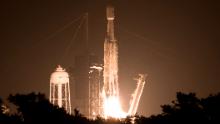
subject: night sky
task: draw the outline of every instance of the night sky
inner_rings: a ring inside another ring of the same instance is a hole
[[[76,39],[72,40],[80,21],[80,19],[60,32],[64,26],[80,17],[87,11],[89,15],[89,51],[101,58],[103,57],[103,47],[106,31],[106,7],[110,2],[115,8],[115,33],[119,46],[119,84],[122,105],[126,111],[129,103],[130,95],[136,87],[136,82],[132,79],[139,73],[144,73],[148,74],[147,81],[139,106],[138,113],[146,115],[156,114],[161,112],[160,105],[170,103],[175,97],[176,91],[189,92],[196,92],[199,97],[205,97],[212,93],[216,93],[220,91],[220,5],[217,0],[204,1],[200,0],[195,1],[191,0],[116,0],[64,0],[57,2],[53,0],[49,1],[45,0],[6,0],[0,2],[0,63],[1,67],[0,76],[0,97],[5,98],[11,93],[28,93],[33,91],[45,93],[48,97],[49,91],[49,81],[50,75],[58,64],[61,64],[65,69],[74,65],[74,56],[84,54],[85,41],[81,38],[84,31],[83,27]]]

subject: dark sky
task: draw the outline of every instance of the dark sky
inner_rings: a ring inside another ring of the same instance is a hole
[[[53,0],[49,1],[45,0],[6,0],[0,2],[0,52],[1,64],[0,79],[0,96],[5,98],[11,93],[27,93],[33,91],[38,91],[48,95],[49,91],[49,80],[50,76],[57,64],[61,63],[66,68],[73,65],[75,56],[83,53],[82,45],[84,41],[79,38],[75,40],[71,40],[80,22],[78,21],[64,30],[59,32],[59,30],[67,24],[81,16],[87,11],[89,14],[89,48],[91,52],[101,57],[103,56],[103,46],[106,29],[105,7],[109,3],[113,4],[115,8],[115,25],[116,35],[119,45],[119,77],[122,101],[125,110],[127,108],[130,95],[136,87],[136,82],[132,79],[139,73],[148,73],[147,81],[138,111],[140,114],[149,115],[161,112],[160,105],[171,102],[174,98],[177,91],[190,92],[196,92],[199,97],[204,97],[211,93],[216,93],[220,91],[220,17],[220,5],[217,1],[187,0],[182,1],[178,0],[103,0],[64,0],[57,2]],[[81,30],[79,34],[85,31]]]

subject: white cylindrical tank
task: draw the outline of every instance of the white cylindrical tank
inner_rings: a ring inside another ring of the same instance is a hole
[[[51,74],[50,83],[50,94],[49,99],[52,104],[57,105],[60,107],[62,107],[69,113],[71,113],[71,109],[70,94],[69,77],[69,75],[59,64],[55,71]]]
[[[50,82],[56,84],[64,84],[69,82],[69,76],[67,72],[66,73],[65,69],[63,69],[59,64],[58,66],[55,71],[55,73],[54,71],[51,75]]]

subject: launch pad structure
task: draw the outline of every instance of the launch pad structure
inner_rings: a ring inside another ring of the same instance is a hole
[[[121,107],[119,95],[118,68],[118,44],[114,32],[114,21],[115,17],[114,13],[114,9],[112,6],[108,6],[106,10],[107,24],[107,30],[105,39],[104,44],[104,65],[102,65],[102,62],[97,61],[97,58],[88,54],[84,56],[77,56],[75,60],[75,66],[73,76],[74,80],[70,83],[74,85],[73,90],[74,92],[72,96],[72,108],[76,108],[85,116],[93,119],[99,116],[106,118],[110,117],[119,118],[124,118],[129,115],[131,116],[136,114],[139,103],[144,87],[145,83],[146,75],[140,74],[137,79],[137,86],[134,92],[131,97],[130,106],[128,112],[124,112]],[[71,114],[70,92],[69,77],[68,73],[59,66],[56,70],[51,76],[50,87],[50,102],[59,106],[60,107],[64,107],[67,112]],[[86,40],[88,40],[88,27],[86,30]],[[86,14],[86,23],[88,26],[88,14]]]
[[[102,79],[103,79],[102,76],[103,67],[99,65],[92,65],[91,67],[90,65],[89,78],[89,118],[94,118],[98,116],[103,115],[103,107],[102,105],[103,103],[101,91],[102,91],[102,85],[103,87],[102,82],[103,84]]]

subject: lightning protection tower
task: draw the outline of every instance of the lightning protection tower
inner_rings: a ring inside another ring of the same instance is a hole
[[[52,104],[57,105],[60,107],[62,107],[70,114],[71,114],[71,110],[70,95],[69,77],[69,75],[68,74],[59,64],[55,71],[51,74],[50,83],[50,94],[49,99]]]

